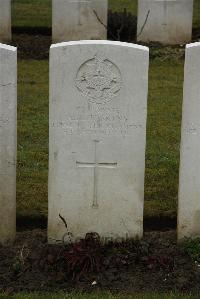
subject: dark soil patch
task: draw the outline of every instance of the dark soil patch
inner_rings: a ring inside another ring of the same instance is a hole
[[[172,229],[176,229],[177,224],[177,220],[176,217],[166,217],[162,215],[163,216],[158,217],[154,216],[150,217],[145,217],[144,220],[144,231],[166,231]],[[46,229],[47,225],[47,217],[45,216],[35,216],[31,217],[30,215],[26,216],[23,216],[17,217],[17,227],[18,231],[30,230],[42,228],[40,229]]]
[[[172,291],[195,292],[199,292],[200,272],[200,267],[191,260],[179,245],[176,244],[176,235],[175,231],[163,232],[146,232],[143,241],[130,242],[119,245],[113,244],[98,247],[98,253],[92,248],[88,251],[97,267],[93,267],[93,273],[85,270],[90,268],[88,262],[84,272],[80,263],[75,267],[76,271],[69,273],[69,256],[71,256],[71,266],[79,257],[79,261],[83,261],[84,252],[78,244],[75,248],[70,248],[66,249],[63,245],[47,245],[46,230],[34,230],[18,233],[15,244],[11,247],[0,247],[0,289],[8,293],[24,291],[50,291],[79,289],[89,291],[94,289],[98,289],[127,292],[165,292]],[[95,280],[96,284],[91,285]],[[83,275],[78,275],[82,272]]]
[[[52,34],[52,28],[46,27],[32,27],[22,26],[24,27],[16,26],[18,27],[14,26],[12,28],[12,33],[14,34],[18,34],[35,35],[40,35],[51,36]]]
[[[200,38],[200,27],[196,27],[198,28],[193,28],[193,41],[198,41]]]
[[[52,43],[51,36],[42,35],[38,35],[18,34],[13,34],[12,41],[12,45],[17,47],[18,49],[18,58],[25,59],[48,59],[49,55],[49,49]]]

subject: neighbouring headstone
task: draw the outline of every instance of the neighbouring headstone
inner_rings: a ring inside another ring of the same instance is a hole
[[[0,42],[10,42],[11,40],[11,0],[0,0]]]
[[[87,232],[95,232],[99,234],[104,243],[109,240],[121,240],[127,238],[141,237],[143,233],[143,203],[145,159],[146,125],[149,53],[148,48],[137,45],[117,42],[103,41],[81,41],[52,45],[50,52],[50,142],[49,171],[49,207],[48,236],[50,244],[68,236],[66,228],[59,215],[66,220],[68,233],[72,234],[72,239],[84,237]]]
[[[137,38],[138,41],[147,42],[159,42],[163,44],[178,44],[187,43],[191,41],[192,33],[193,9],[193,0],[138,0],[138,15]]]
[[[17,122],[17,48],[1,44],[0,45],[0,243],[3,244],[14,240],[16,227],[16,156]]]
[[[181,151],[180,166],[179,194],[178,223],[178,238],[182,239],[185,237],[200,237],[200,43],[186,45],[184,92],[182,123]]]
[[[90,39],[95,40],[103,40],[107,39],[107,12],[108,0],[52,0],[52,36],[53,42],[75,41],[82,40]]]

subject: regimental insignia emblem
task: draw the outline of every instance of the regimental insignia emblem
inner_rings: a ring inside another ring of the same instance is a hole
[[[76,86],[79,91],[87,98],[90,103],[105,104],[113,99],[119,92],[121,88],[122,84],[122,80],[120,71],[116,65],[109,60],[105,58],[103,54],[96,54],[93,58],[89,60],[82,64],[78,71],[76,78]]]

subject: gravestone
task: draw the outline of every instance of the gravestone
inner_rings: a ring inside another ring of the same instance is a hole
[[[143,232],[143,202],[145,157],[146,127],[148,75],[148,67],[149,57],[148,48],[142,46],[118,42],[102,41],[81,41],[52,45],[50,52],[50,139],[49,170],[49,213],[48,232],[49,242],[53,243],[67,235],[65,226],[59,214],[66,220],[69,232],[74,240],[84,237],[87,232],[95,232],[99,234],[103,242],[125,238],[141,237]]]
[[[14,240],[15,235],[16,219],[16,138],[17,122],[16,118],[17,110],[17,48],[1,44],[0,45],[0,243],[6,243]]]
[[[200,237],[200,116],[200,61],[200,43],[186,45],[185,71],[184,92],[182,124],[181,151],[180,166],[179,193],[178,223],[178,238],[182,239],[185,237]]]
[[[144,42],[159,42],[163,44],[179,44],[186,43],[191,41],[192,33],[193,6],[193,0],[138,0],[138,13],[137,40]]]
[[[109,0],[53,0],[52,5],[52,28],[53,42],[73,41],[90,39],[95,40],[102,40],[107,39],[107,1]]]
[[[10,42],[11,40],[11,0],[0,0],[0,42]]]

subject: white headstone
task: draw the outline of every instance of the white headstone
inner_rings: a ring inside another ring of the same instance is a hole
[[[138,0],[138,24],[137,29],[138,41],[147,42],[159,42],[163,44],[179,44],[186,43],[191,41],[192,33],[193,7],[193,0]]]
[[[17,120],[16,116],[17,112],[17,48],[1,44],[0,45],[0,243],[5,243],[14,240],[16,227],[16,140]]]
[[[52,5],[52,33],[54,42],[75,41],[86,39],[98,40],[107,39],[107,12],[108,0],[53,0]]]
[[[11,0],[0,0],[0,42],[10,42],[11,40]]]
[[[186,50],[185,70],[184,93],[183,107],[182,124],[181,150],[180,167],[179,194],[178,223],[178,238],[182,239],[185,237],[200,237],[200,43],[188,44]]]
[[[49,242],[62,239],[67,230],[58,214],[66,219],[69,232],[76,238],[84,237],[87,232],[97,232],[105,243],[108,237],[113,239],[141,237],[143,233],[143,202],[145,157],[148,69],[149,56],[148,48],[142,46],[118,42],[102,41],[81,41],[52,45],[50,53],[50,145],[49,168],[49,215],[48,232]]]

